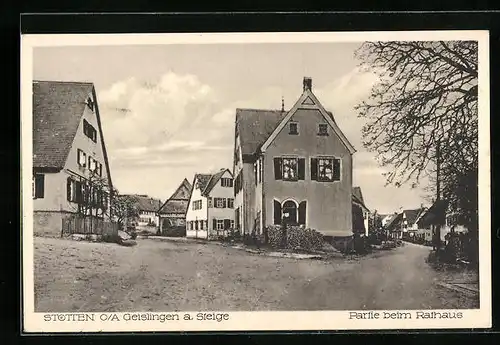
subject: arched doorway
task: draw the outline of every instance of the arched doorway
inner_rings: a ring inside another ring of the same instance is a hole
[[[289,225],[297,225],[298,223],[297,216],[298,214],[297,205],[294,201],[290,200],[288,200],[283,203],[282,207],[282,211],[283,223]]]

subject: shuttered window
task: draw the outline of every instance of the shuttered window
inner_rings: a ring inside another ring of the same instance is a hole
[[[319,157],[311,159],[311,180],[317,180],[315,181],[325,182],[340,181],[340,174],[341,164],[340,159],[331,157]]]
[[[87,166],[86,161],[86,156],[85,152],[84,152],[80,149],[78,149],[77,152],[77,161],[78,165],[82,167],[86,167]]]
[[[305,227],[306,221],[307,203],[306,201],[302,201],[301,203],[300,201],[298,212],[298,221],[299,225],[304,225]]]
[[[298,161],[298,180],[305,180],[305,159],[303,158],[299,158]]]
[[[274,157],[274,170],[275,180],[294,181],[301,180],[305,179],[305,158],[289,157]]]
[[[281,216],[282,211],[281,208],[281,204],[279,201],[275,200],[274,201],[273,207],[274,215],[274,225],[280,225],[282,220],[282,214]]]
[[[274,160],[274,170],[275,180],[281,180],[282,178],[282,158],[280,157],[275,157]]]

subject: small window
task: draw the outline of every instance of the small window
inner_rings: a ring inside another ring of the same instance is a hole
[[[319,124],[318,127],[318,135],[323,136],[328,136],[328,125],[326,124]]]
[[[44,198],[44,184],[45,179],[44,178],[45,174],[34,174],[33,179],[33,186],[34,188],[33,195],[35,199],[42,198]]]
[[[289,125],[289,134],[292,135],[298,135],[298,123],[296,122],[290,122]]]
[[[77,151],[77,161],[79,166],[82,167],[86,167],[86,153],[79,149]]]
[[[83,126],[84,134],[94,142],[97,142],[97,132],[95,128],[86,120],[84,118],[83,122]]]
[[[94,110],[94,103],[91,97],[88,97],[87,101],[87,105],[93,112]]]
[[[227,207],[232,209],[233,207],[234,209],[234,199],[232,198],[228,198],[227,201]]]

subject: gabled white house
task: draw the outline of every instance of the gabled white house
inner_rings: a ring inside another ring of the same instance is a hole
[[[226,235],[228,230],[234,227],[234,206],[233,183],[233,174],[227,169],[222,169],[214,174],[195,174],[193,181],[186,216],[186,237],[208,239]]]
[[[33,81],[33,190],[34,232],[38,235],[57,237],[61,235],[63,222],[74,217],[83,215],[102,219],[109,214],[109,191],[112,187],[111,177],[97,99],[94,84],[85,82]]]

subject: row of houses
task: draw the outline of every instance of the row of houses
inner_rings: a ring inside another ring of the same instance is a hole
[[[237,229],[244,234],[262,234],[266,226],[286,224],[312,228],[327,236],[338,237],[352,236],[356,232],[368,235],[369,211],[359,187],[353,187],[352,180],[354,148],[340,129],[332,112],[326,110],[312,91],[312,79],[305,77],[303,81],[301,95],[290,110],[248,109],[235,109],[233,166],[215,172],[195,173],[191,181],[184,179],[174,193],[165,202],[145,195],[134,195],[140,213],[139,225],[155,227],[164,235],[184,228],[186,236],[205,238],[225,232],[229,229]],[[91,198],[90,215],[104,216],[110,202],[109,197],[99,189],[91,192],[87,187],[91,179],[99,179],[109,187],[113,187],[94,85],[90,83],[35,81],[33,85],[33,186],[35,231],[43,233],[59,232],[61,220],[81,211],[81,205]]]
[[[463,225],[459,224],[454,213],[449,210],[448,200],[437,200],[429,207],[422,205],[418,208],[414,209],[405,209],[400,212],[395,212],[394,214],[382,215],[382,225],[392,239],[417,240],[426,243],[433,243],[436,229],[439,225],[441,241],[445,241],[446,235],[452,231],[459,233],[463,233],[467,232],[467,228]]]

